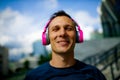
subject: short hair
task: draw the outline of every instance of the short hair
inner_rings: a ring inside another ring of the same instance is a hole
[[[71,19],[72,19],[70,15],[68,15],[65,11],[61,10],[59,11],[54,13],[50,18],[50,20],[51,20],[59,16],[66,16],[70,18]]]
[[[50,17],[50,21],[59,16],[65,16],[69,18],[73,21],[73,22],[76,27],[77,23],[72,19],[72,17],[64,11],[63,10],[59,10],[61,11],[56,12]]]

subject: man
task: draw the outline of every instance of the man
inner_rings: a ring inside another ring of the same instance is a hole
[[[74,51],[75,43],[78,42],[82,42],[83,40],[83,36],[82,31],[81,31],[79,26],[68,14],[63,11],[59,11],[55,13],[54,13],[50,19],[50,20],[46,26],[42,36],[42,40],[44,45],[51,44],[52,54],[52,59],[48,62],[41,65],[37,68],[31,71],[26,75],[25,80],[106,80],[103,74],[96,68],[92,66],[86,64],[75,59],[74,56]],[[48,33],[46,32],[47,30],[48,28]]]

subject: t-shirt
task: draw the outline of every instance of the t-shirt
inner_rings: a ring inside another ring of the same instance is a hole
[[[76,60],[75,66],[74,64],[73,66],[66,68],[57,68],[53,67],[48,63],[50,62],[47,62],[42,65],[41,65],[35,69],[34,69],[27,73],[27,74],[24,80],[106,80],[103,74],[95,67],[84,63],[80,61]]]

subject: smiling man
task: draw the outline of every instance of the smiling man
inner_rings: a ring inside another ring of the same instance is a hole
[[[53,56],[51,61],[50,62],[51,65],[57,67],[62,68],[69,67],[75,64],[74,55],[74,49],[76,37],[76,31],[74,22],[68,17],[64,16],[59,16],[55,18],[54,18],[49,25],[49,29],[48,27],[49,32],[49,36],[52,49],[52,56]]]
[[[45,29],[43,33],[42,38],[43,45],[46,45],[51,44],[52,52],[52,59],[48,62],[44,63],[44,64],[39,66],[38,68],[34,69],[27,74],[25,78],[25,80],[106,80],[104,76],[97,68],[90,65],[84,63],[75,59],[74,56],[74,48],[76,43],[80,43],[83,42],[83,35],[82,30],[81,30],[79,25],[66,13],[63,11],[59,11],[55,13],[54,13],[50,19],[50,20],[45,27]],[[48,28],[48,32],[46,32],[47,30]]]

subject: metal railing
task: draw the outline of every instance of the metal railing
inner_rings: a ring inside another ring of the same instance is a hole
[[[90,56],[84,59],[83,61],[89,64],[93,65],[97,67],[103,72],[109,68],[110,69],[110,73],[108,74],[112,75],[108,77],[111,77],[111,80],[119,80],[120,78],[120,43],[116,45],[112,48],[107,51],[102,53],[103,54],[100,53],[99,55],[99,53],[95,55]]]

